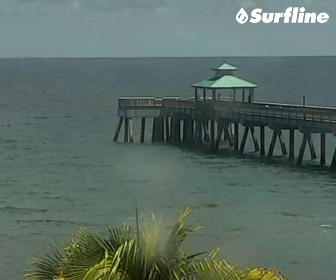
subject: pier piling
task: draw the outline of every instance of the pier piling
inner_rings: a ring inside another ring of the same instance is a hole
[[[176,117],[172,117],[172,124],[173,124],[172,128],[172,132],[173,142],[175,143],[179,143],[181,140],[180,133],[181,135],[180,128],[181,130],[180,125],[180,119],[179,119]]]
[[[295,131],[294,129],[290,129],[289,132],[289,160],[294,160],[295,147],[294,146],[294,135]]]
[[[264,156],[265,154],[265,126],[260,126],[260,156]]]
[[[253,126],[251,126],[250,129],[251,134],[255,150],[255,152],[258,152],[260,148],[259,147],[258,141],[257,140],[255,136],[255,130]]]
[[[223,121],[219,121],[218,124],[217,137],[215,147],[216,152],[219,148],[219,146],[222,136],[224,124]]]
[[[231,123],[228,123],[226,127],[228,134],[228,138],[230,147],[233,147],[234,145],[234,139],[232,130],[232,126]]]
[[[278,133],[279,132],[275,129],[274,128],[272,138],[269,149],[268,153],[268,157],[271,158],[273,155],[275,145]]]
[[[175,125],[174,121],[174,118],[172,117],[170,117],[170,129],[169,142],[174,142],[174,123]]]
[[[287,151],[285,143],[283,140],[282,136],[282,132],[283,131],[279,130],[277,132],[281,148],[282,152],[283,155],[287,155]]]
[[[121,117],[120,116],[118,124],[113,140],[113,142],[117,142],[118,140],[119,134],[122,126],[123,120],[125,118]]]
[[[234,150],[237,151],[238,151],[239,139],[239,125],[238,123],[234,123]]]
[[[210,126],[211,124],[210,129],[210,150],[213,150],[214,149],[215,141],[215,122],[212,118],[210,121]]]
[[[156,118],[153,118],[152,131],[152,143],[154,143],[156,139],[156,131],[157,127],[156,122]]]
[[[209,142],[210,138],[208,128],[208,122],[206,119],[203,123],[204,135],[204,140],[205,142]]]
[[[128,143],[129,139],[129,119],[127,118],[125,118],[124,133],[124,142],[127,143]]]
[[[165,134],[166,138],[165,138],[167,143],[169,143],[171,138],[170,137],[170,132],[169,121],[169,117],[165,117],[164,120],[165,118]]]
[[[133,143],[134,142],[133,129],[133,122],[131,118],[129,120],[129,137],[130,143]]]
[[[146,119],[147,118],[143,117],[141,119],[141,130],[140,139],[140,143],[144,143],[145,133]]]
[[[244,152],[244,150],[247,139],[249,128],[250,127],[246,126],[245,125],[244,132],[241,143],[240,148],[240,150],[239,150],[242,155]]]
[[[308,135],[307,137],[307,133],[304,133],[303,135],[302,142],[300,148],[298,157],[297,161],[297,165],[302,165],[302,162],[304,154],[307,141]]]
[[[334,171],[336,168],[336,148],[335,148],[333,156],[330,167],[330,169]]]
[[[311,159],[315,159],[317,158],[313,142],[310,132],[309,134],[308,132],[307,137],[307,138],[310,150],[311,155]]]
[[[320,154],[320,163],[321,165],[325,165],[326,161],[325,156],[325,133],[321,133],[321,141],[320,139],[321,144],[320,142],[321,147]]]

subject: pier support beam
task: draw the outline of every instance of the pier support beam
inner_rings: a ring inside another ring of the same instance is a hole
[[[283,131],[279,130],[277,132],[281,148],[282,152],[283,155],[287,155],[287,151],[285,143],[283,140],[282,136],[282,132]]]
[[[223,121],[219,121],[218,124],[217,137],[215,145],[215,150],[216,152],[219,148],[219,145],[221,140],[223,131],[224,123]]]
[[[172,141],[175,143],[179,143],[181,141],[180,134],[180,120],[178,118],[174,117],[172,117],[172,128],[171,126]]]
[[[165,117],[165,134],[166,138],[165,138],[167,143],[169,143],[171,138],[170,137],[170,130],[169,121],[169,117]]]
[[[289,160],[294,160],[294,154],[295,150],[293,149],[295,149],[294,144],[295,143],[294,140],[294,135],[295,131],[294,129],[290,129],[289,132]]]
[[[226,124],[223,126],[224,136],[224,141],[228,140],[229,138],[228,124]]]
[[[230,147],[233,147],[234,145],[234,139],[232,130],[232,126],[231,123],[228,123],[226,126],[226,131],[227,129],[229,143]]]
[[[249,128],[247,125],[244,130],[244,132],[242,140],[240,147],[240,153],[243,154],[244,152],[244,150],[247,139]]]
[[[183,129],[182,142],[186,142],[187,140],[187,127],[188,123],[187,125],[187,120],[184,120],[182,121],[183,125]]]
[[[158,140],[159,142],[163,142],[165,141],[164,136],[165,133],[164,128],[164,118],[162,117],[160,118],[159,119],[159,129]]]
[[[203,138],[202,135],[203,137],[202,125],[202,121],[200,120],[195,120],[196,125],[195,134],[195,139],[197,144],[198,142],[198,144],[203,142]]]
[[[146,118],[144,117],[142,117],[141,122],[141,130],[140,139],[140,143],[144,143],[145,134]]]
[[[336,147],[335,149],[332,160],[330,167],[330,169],[334,171],[336,168]]]
[[[183,122],[183,142],[185,142],[189,144],[193,143],[193,120],[191,119],[185,119]]]
[[[325,143],[326,145],[325,140],[325,133],[321,133],[321,139],[320,143],[321,147],[319,148],[321,148],[320,153],[320,163],[321,165],[325,165],[326,161],[325,156],[326,149],[324,148],[326,148]]]
[[[268,153],[268,157],[271,158],[273,155],[275,145],[278,133],[278,131],[274,129],[273,132],[272,138],[269,149]]]
[[[274,129],[273,132],[272,138],[268,153],[268,157],[272,157],[273,155],[274,150],[277,137],[278,138],[279,138],[280,145],[281,149],[283,155],[287,155],[287,151],[285,143],[283,140],[282,136],[282,132],[281,129]]]
[[[251,134],[253,142],[255,148],[255,152],[258,152],[260,148],[259,147],[258,142],[255,136],[255,131],[253,126],[251,126],[250,129]]]
[[[180,119],[177,119],[176,122],[176,142],[181,142],[181,123]]]
[[[125,118],[121,117],[120,118],[118,124],[113,140],[113,142],[117,142],[118,140],[119,134],[122,126],[123,120]]]
[[[265,126],[260,126],[260,156],[264,156],[265,154]]]
[[[239,125],[238,123],[234,123],[234,150],[237,151],[238,151],[239,139]]]
[[[172,142],[174,141],[174,137],[173,139],[174,133],[174,119],[172,116],[170,119],[170,136],[169,134],[170,138],[169,141]]]
[[[152,140],[151,140],[153,144],[156,140],[156,135],[157,123],[156,125],[157,119],[155,118],[153,118],[152,134]]]
[[[134,142],[133,127],[133,122],[131,118],[129,120],[129,137],[130,143],[133,143]]]
[[[152,138],[152,142],[163,142],[164,140],[164,120],[162,117],[158,117],[153,119],[153,125]]]
[[[204,136],[204,140],[205,142],[209,142],[210,138],[208,130],[208,121],[206,120],[207,121],[203,121]]]
[[[210,149],[212,150],[214,149],[215,141],[215,123],[214,119],[211,119],[210,122],[211,125],[210,130]]]
[[[317,157],[316,155],[314,146],[312,138],[310,132],[308,135],[307,133],[307,138],[310,150],[311,155],[311,159],[316,159]]]
[[[297,165],[301,165],[302,163],[303,158],[306,145],[307,141],[307,133],[304,133],[303,135],[302,142],[300,148],[299,155],[297,161]]]
[[[124,133],[124,143],[128,143],[129,139],[129,119],[127,118],[125,118]]]

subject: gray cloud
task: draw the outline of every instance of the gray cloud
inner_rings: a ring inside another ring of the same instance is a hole
[[[226,55],[284,55],[335,54],[336,44],[335,25],[336,3],[332,0],[194,0],[0,0],[0,56],[133,56]],[[242,6],[249,10],[257,7],[269,11],[281,11],[290,6],[303,6],[312,11],[327,11],[331,17],[330,22],[324,25],[286,25],[246,24],[242,26],[235,21],[235,15]]]
[[[336,10],[336,1],[331,0],[250,0],[0,0],[0,11],[2,5],[6,6],[20,7],[21,11],[29,7],[33,7],[38,10],[44,9],[47,10],[61,7],[66,8],[74,8],[74,10],[90,13],[114,13],[120,11],[127,11],[142,10],[153,11],[159,8],[164,8],[176,11],[177,12],[186,15],[231,14],[235,12],[242,7],[249,9],[258,7],[267,11],[281,10],[289,6],[303,6],[309,9],[314,9],[318,12],[323,11],[328,11],[335,14]]]

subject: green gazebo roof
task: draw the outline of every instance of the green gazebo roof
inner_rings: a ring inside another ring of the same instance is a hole
[[[224,89],[245,88],[255,88],[258,86],[255,84],[235,76],[229,75],[225,75],[221,77],[217,77],[209,78],[209,79],[198,82],[192,85],[192,87],[199,88],[220,89]]]
[[[212,68],[212,70],[224,70],[233,71],[237,70],[237,67],[234,66],[227,63],[223,62],[220,66],[216,68]]]

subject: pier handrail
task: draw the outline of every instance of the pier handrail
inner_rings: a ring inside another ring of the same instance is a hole
[[[161,107],[162,105],[162,99],[153,97],[119,97],[118,100],[119,109],[128,108],[133,108],[131,107],[140,108],[157,107]]]
[[[318,106],[306,106],[290,104],[266,102],[255,102],[251,104],[243,102],[233,102],[230,100],[220,99],[222,100],[203,100],[196,102],[194,98],[168,97],[161,98],[149,97],[119,97],[119,109],[132,109],[130,108],[143,109],[170,108],[175,108],[193,110],[197,109],[204,110],[212,110],[218,113],[223,113],[227,115],[242,116],[252,116],[254,119],[263,117],[272,118],[291,119],[332,123],[336,123],[336,109],[334,108]]]
[[[216,102],[214,106],[214,111],[223,111],[230,112],[233,114],[248,115],[270,117],[286,119],[290,119],[311,120],[325,122],[336,122],[336,110],[323,110],[323,108],[316,107],[314,108],[298,106],[286,106],[280,105],[280,106],[272,104],[271,106],[267,103],[255,103],[251,104],[239,102],[231,103],[233,102]]]

